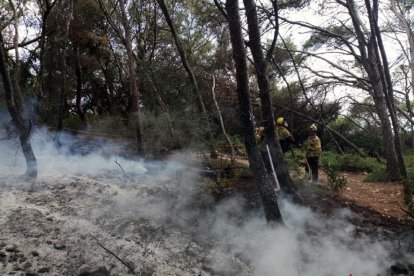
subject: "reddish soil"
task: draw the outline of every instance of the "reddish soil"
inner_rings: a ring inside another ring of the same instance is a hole
[[[347,180],[346,187],[333,194],[345,202],[349,202],[358,206],[366,208],[379,213],[383,216],[388,218],[392,218],[400,220],[413,220],[404,210],[408,209],[404,201],[404,193],[402,184],[395,182],[381,183],[363,182],[367,175],[363,173],[343,173],[342,175],[346,176]],[[322,171],[320,182],[323,186],[328,185],[326,176]]]

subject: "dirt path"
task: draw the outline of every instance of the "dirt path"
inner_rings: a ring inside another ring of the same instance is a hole
[[[404,210],[408,209],[404,201],[404,193],[402,184],[395,182],[382,183],[364,182],[367,175],[366,173],[342,173],[341,175],[346,176],[347,180],[347,183],[345,187],[339,191],[333,194],[346,203],[348,202],[356,205],[360,207],[366,208],[379,213],[383,216],[389,218],[394,218],[402,221],[405,220],[414,221],[414,219],[408,215]],[[327,175],[320,169],[320,179],[319,183],[326,187],[328,187]],[[239,158],[237,160],[240,164],[247,165],[249,164],[248,160]]]
[[[399,220],[412,220],[403,209],[407,211],[407,207],[404,201],[404,193],[402,184],[395,182],[381,183],[363,182],[367,175],[363,173],[341,173],[347,178],[347,182],[346,186],[334,194],[345,202],[350,202],[359,206],[368,208],[379,213],[383,216],[389,218],[395,218]],[[321,172],[320,183],[327,186],[328,184],[326,173]]]

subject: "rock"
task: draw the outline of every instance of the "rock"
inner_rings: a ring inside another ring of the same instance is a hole
[[[399,262],[396,262],[395,264],[391,266],[391,271],[394,273],[400,274],[404,274],[404,275],[408,274],[408,270],[406,266],[403,264]]]
[[[35,250],[34,250],[32,251],[31,252],[32,256],[36,257],[39,256],[39,252]]]
[[[6,246],[6,243],[5,243],[1,241],[0,242],[0,249],[1,249]]]
[[[18,260],[18,256],[16,255],[13,255],[9,256],[9,261],[12,262],[16,262]]]
[[[110,276],[110,272],[108,271],[106,267],[102,266],[104,267],[99,267],[98,269],[94,270],[84,271],[79,274],[79,276]]]
[[[0,259],[5,258],[7,255],[4,251],[0,251]]]
[[[19,263],[22,263],[26,261],[28,259],[24,256],[21,256],[21,258],[18,254],[19,259],[20,257]]]
[[[25,276],[38,276],[38,274],[34,272],[27,272],[26,271]]]
[[[60,250],[64,250],[66,248],[65,244],[57,242],[58,243],[55,243],[53,244],[55,249]]]
[[[18,252],[19,250],[17,249],[17,245],[13,244],[8,244],[10,245],[6,245],[5,250],[8,252]]]
[[[20,271],[23,269],[18,265],[16,263],[13,267],[13,270],[16,271]]]
[[[84,264],[85,265],[82,265],[79,269],[79,274],[88,273],[91,269],[89,266]]]
[[[27,269],[31,267],[32,267],[32,263],[28,261],[25,262],[21,265],[23,269]]]
[[[40,268],[38,271],[38,273],[46,273],[50,272],[50,268],[46,267],[42,267],[44,268]]]

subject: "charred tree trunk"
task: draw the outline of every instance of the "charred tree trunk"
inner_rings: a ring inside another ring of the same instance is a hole
[[[138,81],[134,64],[134,56],[132,48],[131,37],[131,32],[130,27],[127,16],[124,0],[119,0],[120,8],[121,9],[122,23],[124,29],[125,39],[125,45],[127,53],[127,62],[129,78],[129,94],[130,116],[131,121],[135,129],[136,137],[136,154],[144,154],[143,140],[143,136],[141,126],[141,120],[139,103],[140,97],[138,89]]]
[[[73,18],[73,0],[70,0],[69,5],[69,9],[66,21],[64,26],[64,30],[63,39],[61,43],[63,51],[60,62],[61,62],[61,77],[62,81],[60,89],[60,93],[58,101],[58,115],[57,130],[57,134],[55,138],[55,142],[59,145],[59,134],[63,129],[63,118],[67,103],[67,64],[66,60],[67,56],[67,50],[69,39],[69,31],[71,22]]]
[[[252,110],[250,98],[246,56],[241,28],[238,0],[226,0],[227,19],[229,26],[234,59],[236,70],[237,89],[238,99],[240,107],[243,136],[250,165],[256,185],[258,187],[263,204],[267,221],[282,222],[282,219],[278,205],[276,195],[273,189],[255,140]]]
[[[12,77],[12,81],[14,92],[14,101],[17,109],[22,109],[24,104],[22,91],[21,90],[19,82],[20,76],[20,60],[18,47],[19,33],[19,26],[16,7],[13,3],[13,1],[9,0],[9,3],[11,8],[13,12],[13,19],[14,31],[15,33],[13,39],[13,44],[15,55],[15,60],[16,60],[14,68]]]
[[[262,117],[267,121],[268,127],[265,134],[271,151],[274,165],[277,175],[281,185],[281,189],[286,193],[292,196],[296,202],[301,202],[300,196],[298,194],[291,179],[284,159],[283,154],[275,129],[275,122],[272,107],[272,103],[269,91],[270,91],[269,81],[267,75],[266,61],[262,51],[262,48],[256,8],[254,0],[243,0],[246,11],[246,15],[247,19],[249,40],[248,45],[250,48],[254,61],[262,108]]]
[[[75,68],[76,82],[76,112],[78,115],[81,121],[81,129],[83,130],[88,129],[88,122],[85,110],[82,107],[82,85],[83,81],[82,74],[82,69],[80,64],[80,60],[79,47],[80,46],[74,45]]]
[[[23,154],[25,158],[27,167],[26,172],[26,176],[31,179],[36,179],[38,171],[37,166],[37,161],[31,146],[30,137],[31,126],[30,122],[26,121],[23,117],[19,109],[16,104],[15,96],[9,71],[7,64],[7,54],[4,47],[4,42],[3,37],[0,31],[0,73],[2,77],[7,107],[10,114],[13,122],[18,132]]]

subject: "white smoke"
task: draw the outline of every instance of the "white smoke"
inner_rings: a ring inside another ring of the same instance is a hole
[[[65,188],[75,175],[79,181],[88,184],[82,186],[83,192],[74,196],[71,202],[72,207],[81,206],[85,211],[72,216],[65,225],[83,233],[103,231],[122,237],[122,241],[138,239],[145,240],[142,233],[144,226],[153,229],[147,234],[162,240],[164,253],[159,253],[159,258],[169,259],[175,254],[186,250],[188,239],[199,247],[199,253],[205,266],[204,271],[227,275],[298,275],[302,276],[325,275],[376,275],[383,272],[390,264],[388,250],[389,244],[374,240],[366,236],[356,236],[354,226],[349,222],[352,215],[348,210],[339,210],[335,217],[324,217],[305,207],[301,207],[284,200],[280,204],[286,226],[268,226],[261,211],[245,209],[243,198],[235,197],[217,203],[203,191],[200,177],[193,168],[194,156],[189,154],[176,155],[163,162],[132,161],[113,154],[106,147],[117,147],[116,145],[95,143],[96,148],[90,152],[84,151],[83,155],[70,153],[79,146],[70,135],[63,135],[61,139],[62,147],[58,148],[54,145],[52,136],[44,129],[35,132],[32,138],[33,147],[38,160],[39,174],[39,182],[46,183],[58,179]],[[0,141],[0,178],[10,180],[17,174],[23,174],[25,170],[24,160],[17,141]],[[88,202],[89,206],[81,205],[92,198],[97,198],[95,202]],[[66,235],[76,235],[68,230]],[[114,161],[118,162],[124,171],[117,165]],[[0,204],[1,210],[7,206]]]

